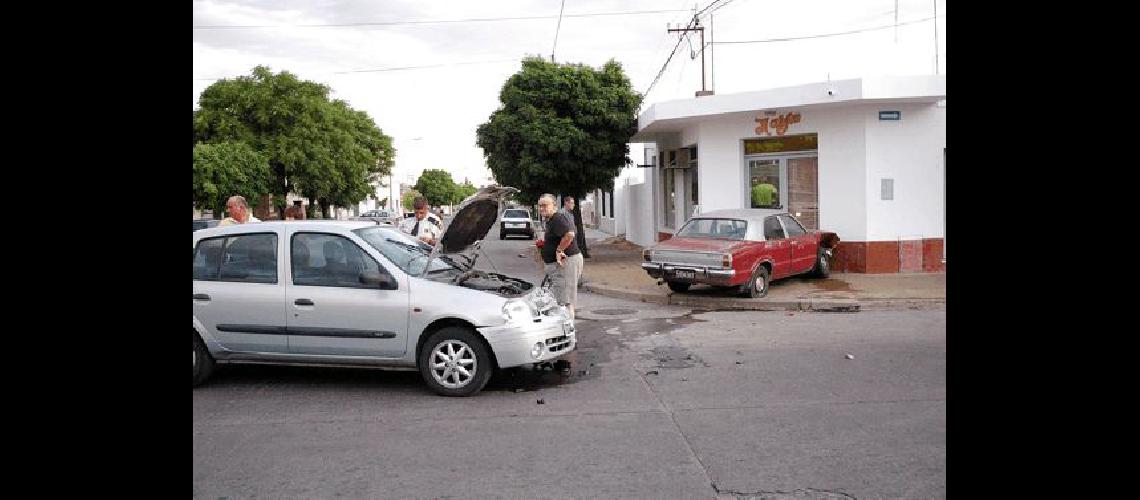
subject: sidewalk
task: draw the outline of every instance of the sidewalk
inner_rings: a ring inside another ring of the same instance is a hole
[[[945,305],[945,273],[910,273],[888,274],[833,273],[826,279],[795,277],[772,282],[767,296],[762,299],[745,298],[703,285],[695,286],[686,293],[674,293],[665,285],[652,278],[640,267],[642,247],[617,238],[607,238],[605,233],[597,232],[599,239],[593,240],[594,234],[588,233],[588,248],[592,258],[585,260],[583,290],[605,295],[651,303],[679,305],[709,309],[802,310],[852,312],[864,309],[920,308]]]

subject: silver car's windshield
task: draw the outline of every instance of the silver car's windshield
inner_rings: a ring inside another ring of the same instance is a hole
[[[715,218],[696,218],[689,221],[677,234],[677,236],[709,238],[744,239],[747,228],[747,221],[737,219]]]
[[[352,230],[358,235],[403,271],[412,276],[418,276],[422,274],[432,247],[400,231],[380,226]],[[433,261],[428,273],[459,270],[459,266],[449,259],[438,255]]]

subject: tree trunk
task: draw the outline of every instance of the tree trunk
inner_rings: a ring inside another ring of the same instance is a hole
[[[575,228],[577,244],[584,259],[590,257],[586,243],[585,231],[582,220],[581,209],[581,201],[585,196],[581,194],[575,194],[575,207],[573,211],[575,222]]]
[[[309,201],[307,218],[311,219],[315,219],[319,218],[319,206],[315,197],[309,195],[308,199]]]
[[[276,175],[277,181],[276,185],[280,190],[273,195],[279,195],[283,203],[287,200],[288,194],[291,188],[285,175],[285,166],[282,164],[277,164],[272,167]],[[285,220],[286,216],[284,210],[279,211],[279,220]]]
[[[322,217],[325,219],[330,219],[334,218],[330,213],[330,207],[331,203],[326,199],[321,198],[317,200],[321,209]]]

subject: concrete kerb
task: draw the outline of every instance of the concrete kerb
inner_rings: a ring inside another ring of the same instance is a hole
[[[851,299],[823,299],[801,298],[785,300],[697,296],[672,293],[663,295],[629,291],[586,282],[582,287],[586,291],[623,299],[663,305],[674,305],[694,308],[720,310],[790,311],[841,312],[858,312],[861,308],[860,301]]]

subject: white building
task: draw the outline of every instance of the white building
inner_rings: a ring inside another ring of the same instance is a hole
[[[842,241],[833,259],[833,270],[871,273],[945,270],[945,76],[861,78],[758,91],[655,103],[639,116],[638,131],[630,142],[646,143],[645,168],[629,169],[615,180],[612,210],[603,211],[606,195],[599,199],[600,228],[646,247],[669,237],[694,214],[719,209],[776,207],[788,210],[807,226],[836,232]]]

